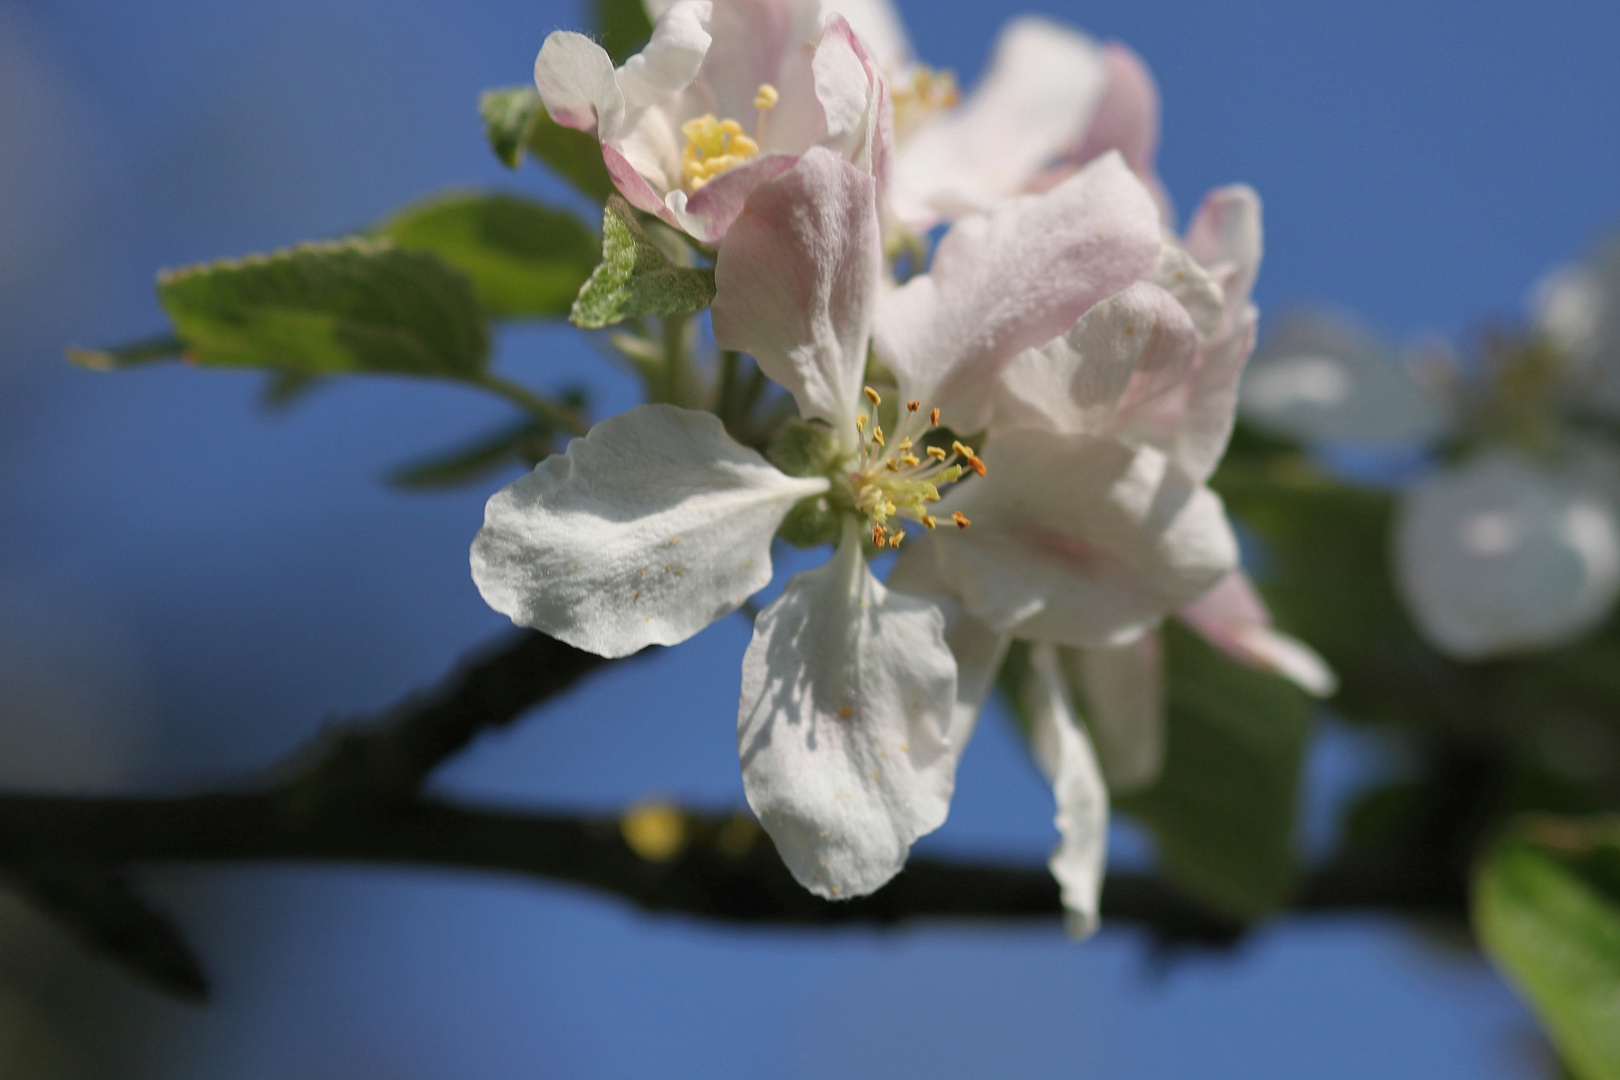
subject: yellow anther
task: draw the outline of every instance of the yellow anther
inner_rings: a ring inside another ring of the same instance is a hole
[[[920,520],[925,527],[930,530],[934,530],[937,526],[937,518],[925,512],[920,514]]]
[[[780,95],[777,89],[769,84],[760,84],[753,102],[755,109],[762,111],[769,111],[777,105],[780,99]]]
[[[868,422],[869,418],[867,414],[859,414],[856,418],[856,424],[858,431],[864,432],[866,425]]]
[[[885,445],[885,441],[882,429],[880,425],[873,425],[872,441],[880,447]]]
[[[942,448],[935,446],[928,446],[926,451],[930,457],[937,461],[944,461],[948,456],[947,452]]]
[[[898,548],[907,535],[902,531],[896,531],[889,539],[888,546],[892,548]]]
[[[890,472],[898,472],[900,467],[900,463],[894,459],[889,459],[884,464],[885,469]]]
[[[909,451],[913,445],[912,441],[909,437],[905,437],[898,445],[898,449],[902,451]]]
[[[872,536],[874,545],[880,549],[885,546],[885,529],[880,525],[875,525]]]
[[[721,133],[735,137],[743,134],[744,130],[742,126],[738,121],[729,118],[719,122],[719,129]]]
[[[984,462],[978,456],[969,456],[968,463],[974,472],[981,478],[987,476],[987,468]]]
[[[921,464],[920,459],[915,454],[905,453],[900,459],[900,464],[910,467],[914,467]]]
[[[961,512],[959,511],[952,514],[952,519],[959,529],[966,529],[972,522]]]
[[[952,448],[955,452],[965,458],[970,458],[974,456],[974,451],[959,441],[953,441]]]
[[[760,151],[757,141],[745,134],[743,126],[734,119],[720,120],[710,113],[682,123],[681,130],[687,141],[682,153],[682,180],[689,191],[694,191],[713,178],[755,157]]]
[[[930,425],[937,428],[940,424],[941,410],[936,407],[931,409],[930,414]]]
[[[868,386],[864,388],[864,394],[872,405],[881,405],[881,397],[875,390]]]
[[[885,503],[884,508],[887,515],[893,515],[897,513],[897,505],[891,501]]]
[[[911,401],[906,403],[908,412],[916,412],[920,407],[920,401]]]

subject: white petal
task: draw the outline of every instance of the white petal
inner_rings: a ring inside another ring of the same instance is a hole
[[[1166,741],[1163,653],[1159,634],[1149,632],[1133,643],[1113,648],[1062,650],[1059,655],[1066,673],[1078,690],[1111,793],[1120,795],[1152,785],[1162,772]]]
[[[785,515],[798,500],[827,490],[827,480],[787,478],[753,451],[734,442],[714,415],[660,404],[642,406],[606,420],[488,500],[485,520],[471,551],[473,576],[486,602],[518,624],[537,628],[574,646],[607,657],[625,656],[651,644],[674,645],[735,609],[771,579],[770,542]]]
[[[1337,678],[1325,660],[1305,643],[1271,628],[1271,615],[1246,575],[1240,570],[1232,573],[1204,596],[1180,609],[1178,615],[1185,623],[1229,656],[1253,667],[1283,676],[1315,696],[1328,697],[1337,691]]]
[[[813,148],[787,173],[755,189],[728,233],[716,264],[716,295],[712,310],[715,338],[722,347],[751,353],[767,375],[794,394],[803,417],[828,420],[853,448],[856,437],[854,424],[864,371],[873,307],[883,265],[874,180],[824,149]]]
[[[912,50],[898,12],[888,0],[830,0],[822,5],[825,12],[842,15],[870,50],[884,71],[892,75],[900,73],[912,60]]]
[[[1126,644],[1157,624],[1164,615],[1202,594],[1237,565],[1237,546],[1219,498],[1207,488],[1192,482],[1154,447],[1133,448],[1114,440],[1019,430],[995,439],[983,454],[989,477],[958,485],[939,506],[938,517],[960,508],[973,523],[942,538],[938,549],[941,574],[955,585],[967,609],[996,630],[1014,630],[1017,637],[1087,647]]]
[[[938,599],[948,618],[946,640],[957,663],[957,691],[948,738],[956,753],[960,755],[972,737],[984,705],[992,689],[1010,643],[1010,635],[993,629],[969,613],[955,601],[947,584],[937,571],[936,546],[944,541],[926,535],[907,545],[890,574],[886,584],[893,591]]]
[[[1188,227],[1184,242],[1187,251],[1225,287],[1228,310],[1236,314],[1248,303],[1263,253],[1260,199],[1253,190],[1243,185],[1234,185],[1214,190],[1206,195]]]
[[[975,431],[987,421],[995,380],[1019,352],[1045,344],[1068,329],[1096,303],[1146,275],[1157,262],[1161,242],[1157,211],[1148,192],[1116,154],[1109,154],[1048,193],[1009,200],[990,215],[961,220],[939,244],[930,270],[885,298],[874,329],[878,355],[897,376],[904,396],[944,408],[947,423],[960,431]]]
[[[909,199],[931,206],[948,217],[985,208],[996,199],[1021,192],[1038,171],[1080,140],[1107,84],[1108,65],[1103,51],[1086,36],[1043,19],[1025,16],[1010,22],[1000,36],[987,74],[959,108],[924,125],[904,145],[896,163],[896,184]]]
[[[1382,445],[1420,444],[1433,441],[1445,431],[1448,421],[1440,406],[1423,391],[1372,332],[1345,317],[1321,313],[1292,317],[1271,333],[1242,376],[1239,405],[1245,421],[1307,443],[1346,442]]]
[[[626,108],[634,111],[656,104],[684,90],[697,76],[712,40],[707,28],[712,12],[711,0],[680,0],[665,11],[657,21],[650,39],[641,52],[629,58],[618,71],[618,84],[624,96]]]
[[[857,50],[848,23],[839,22],[836,27],[829,27],[815,51],[812,63],[817,99],[822,106],[826,131],[820,144],[853,163],[864,154],[869,140],[869,121],[874,90],[873,79]]]
[[[1477,659],[1522,650],[1555,646],[1593,627],[1608,614],[1620,589],[1620,524],[1611,503],[1570,476],[1502,452],[1479,456],[1459,466],[1438,469],[1424,477],[1403,498],[1396,526],[1398,584],[1417,623],[1436,647],[1460,659]]]
[[[888,591],[867,569],[853,520],[831,561],[794,577],[780,598],[761,613],[744,660],[738,723],[739,750],[747,799],[795,878],[810,891],[829,898],[847,898],[873,892],[902,868],[912,843],[944,822],[954,784],[956,753],[946,737],[956,690],[956,667],[944,639],[944,613],[931,601]]]
[[[1104,434],[1113,429],[1122,413],[1128,419],[1188,375],[1197,358],[1198,334],[1186,310],[1163,287],[1140,281],[1091,308],[1065,335],[1038,349],[1024,352],[1008,367],[997,386],[997,403],[992,429],[1035,427],[1057,432]]]
[[[1069,935],[1079,938],[1089,936],[1097,927],[1101,889],[1106,863],[1109,795],[1090,743],[1068,701],[1053,647],[1036,645],[1030,653],[1034,678],[1025,687],[1025,705],[1033,722],[1031,745],[1037,762],[1053,786],[1057,812],[1054,820],[1061,838],[1048,863],[1060,886]]]
[[[611,59],[599,45],[584,35],[567,31],[557,31],[548,35],[536,59],[534,75],[537,88],[550,117],[560,125],[587,131],[595,130],[605,140],[615,136],[625,120],[625,101],[617,82]]]

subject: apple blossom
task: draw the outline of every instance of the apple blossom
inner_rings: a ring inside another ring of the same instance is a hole
[[[869,172],[884,174],[889,151],[888,106],[881,74],[842,18],[823,19],[817,0],[677,0],[660,8],[650,42],[616,70],[603,48],[582,34],[560,30],[549,35],[536,60],[535,81],[547,110],[557,123],[596,134],[613,181],[628,202],[707,243],[718,244],[756,186],[787,171],[812,146],[826,147]]]
[[[917,61],[897,12],[887,0],[828,0],[824,8],[846,17],[885,73],[893,105],[895,149],[891,205],[900,222],[915,231],[924,231],[937,221],[984,209],[1002,198],[1047,187],[1110,150],[1116,150],[1163,203],[1153,164],[1158,140],[1159,102],[1153,78],[1137,55],[1117,43],[1099,44],[1083,34],[1046,19],[1028,16],[1013,19],[1000,33],[987,74],[967,96],[960,95],[953,75]]]

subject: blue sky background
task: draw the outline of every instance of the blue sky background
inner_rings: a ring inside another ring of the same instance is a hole
[[[61,346],[119,341],[162,326],[150,286],[155,268],[340,233],[443,186],[488,186],[565,197],[533,167],[509,174],[486,151],[473,105],[481,88],[524,82],[546,31],[583,23],[572,2],[415,0],[0,0],[0,784],[91,790],[178,788],[258,768],[306,739],[325,717],[379,707],[501,629],[466,576],[466,549],[489,491],[396,495],[377,480],[388,466],[501,421],[506,407],[470,392],[396,380],[332,385],[281,417],[260,411],[256,376],[161,368],[110,377],[67,368]],[[938,929],[891,934],[739,932],[639,916],[594,898],[519,882],[424,873],[255,867],[153,871],[144,880],[182,916],[216,977],[218,1003],[203,1011],[160,1003],[78,958],[42,925],[0,902],[0,1051],[22,1031],[71,1062],[118,1056],[134,1075],[183,1078],[876,1077],[1511,1077],[1538,1074],[1529,1018],[1487,970],[1449,943],[1373,920],[1296,921],[1265,930],[1234,954],[1161,959],[1125,930],[1073,947],[1055,929]],[[1620,223],[1620,6],[1605,2],[1388,2],[1098,0],[1038,5],[1046,13],[1134,46],[1155,70],[1166,102],[1161,170],[1184,213],[1208,186],[1246,180],[1265,198],[1268,254],[1257,295],[1265,313],[1324,299],[1357,310],[1388,334],[1467,333],[1492,316],[1514,316],[1537,277]],[[446,790],[516,803],[608,808],[654,793],[718,806],[741,803],[732,718],[746,624],[733,618],[678,649],[588,686],[513,733],[488,740],[442,777]],[[1038,859],[1052,842],[1049,797],[1001,724],[991,721],[966,756],[952,819],[928,847]],[[524,330],[503,340],[502,370],[548,388],[588,380],[603,414],[631,404],[633,389],[568,332]],[[1009,7],[901,0],[921,57],[972,82]],[[1374,755],[1367,746],[1333,735],[1313,767],[1330,794]],[[1319,836],[1332,810],[1322,795],[1309,815]]]

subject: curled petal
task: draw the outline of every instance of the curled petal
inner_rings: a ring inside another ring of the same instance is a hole
[[[548,36],[536,59],[534,77],[541,99],[552,119],[560,125],[597,133],[604,140],[614,137],[624,123],[626,108],[624,96],[618,85],[611,59],[599,45],[584,35],[568,31],[556,31]]]
[[[889,0],[831,0],[823,5],[823,9],[846,18],[854,31],[870,50],[883,71],[897,74],[912,62],[913,52],[898,12]]]
[[[796,879],[809,890],[828,898],[847,898],[873,892],[902,868],[913,841],[944,822],[954,784],[956,753],[946,736],[956,691],[956,668],[944,639],[945,617],[938,605],[926,599],[890,592],[867,569],[853,521],[830,562],[792,578],[782,596],[760,614],[744,662],[738,725],[739,748],[747,800]]]
[[[751,353],[767,375],[794,394],[803,417],[825,419],[852,447],[874,302],[883,267],[874,179],[828,151],[816,147],[784,175],[756,189],[729,233],[717,261],[713,323],[716,340],[722,347]]]
[[[1189,376],[1198,355],[1198,333],[1188,313],[1172,295],[1155,284],[1139,282],[1092,307],[1066,334],[1039,348],[1026,351],[1010,364],[997,386],[996,414],[992,429],[1030,427],[1062,433],[1106,434],[1149,406],[1153,400]]]
[[[625,656],[651,644],[677,644],[734,609],[771,579],[770,542],[786,514],[798,500],[827,490],[826,479],[791,479],[730,438],[714,415],[660,404],[642,406],[606,420],[488,500],[484,525],[471,548],[472,574],[486,602],[518,624],[536,628],[577,647],[607,657]]]
[[[1260,200],[1254,190],[1242,184],[1215,189],[1205,197],[1189,225],[1184,241],[1185,249],[1224,286],[1228,309],[1234,313],[1242,311],[1247,304],[1258,273],[1263,250]]]
[[[1133,643],[1112,648],[1060,650],[1059,656],[1072,683],[1077,687],[1110,791],[1119,796],[1152,785],[1163,769],[1166,744],[1163,651],[1158,633],[1147,633]]]
[[[708,0],[679,0],[658,18],[649,41],[641,51],[627,60],[618,72],[618,83],[629,111],[645,108],[681,91],[696,78],[712,42],[707,26],[712,14],[712,3]]]
[[[1026,349],[1045,344],[1071,327],[1093,305],[1145,276],[1156,263],[1162,241],[1157,211],[1149,194],[1117,155],[1110,154],[1044,195],[1012,198],[991,214],[961,220],[939,244],[931,269],[887,297],[873,328],[878,355],[896,375],[905,396],[943,406],[947,423],[962,431],[974,431],[987,421],[994,384],[1006,365]]]
[[[1459,659],[1474,659],[1557,645],[1596,625],[1607,615],[1620,591],[1620,524],[1610,501],[1569,476],[1507,453],[1493,453],[1428,474],[1405,494],[1396,524],[1397,581],[1415,621],[1434,645]]]
[[[1226,654],[1250,666],[1285,677],[1312,695],[1326,698],[1336,692],[1338,679],[1325,660],[1305,643],[1272,628],[1270,613],[1246,574],[1239,570],[1230,574],[1204,596],[1179,610],[1178,615],[1185,623]]]
[[[1084,648],[1127,644],[1155,626],[1168,613],[1201,595],[1237,565],[1237,545],[1218,495],[1187,477],[1161,451],[1083,435],[1065,436],[1026,430],[999,436],[983,454],[991,479],[964,483],[940,504],[939,516],[960,508],[973,524],[939,545],[940,572],[954,583],[968,610],[995,630],[1013,630],[1018,637]]]
[[[1024,704],[1032,720],[1031,746],[1038,765],[1052,784],[1057,810],[1054,821],[1061,841],[1050,857],[1048,866],[1060,885],[1068,933],[1077,939],[1089,936],[1097,928],[1100,896],[1106,862],[1109,803],[1107,790],[1092,746],[1069,702],[1054,648],[1039,644],[1031,650],[1032,677],[1024,688]]]

